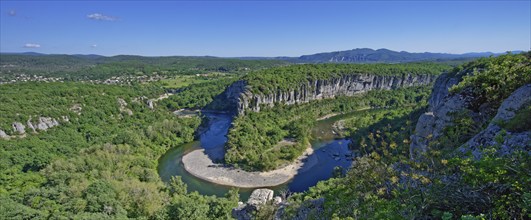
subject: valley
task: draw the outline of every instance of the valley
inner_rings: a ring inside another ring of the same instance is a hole
[[[182,61],[184,66],[215,62],[210,70],[192,67],[184,72],[168,69],[172,73],[160,78],[102,83],[115,77],[129,76],[135,72],[116,63],[112,74],[97,80],[85,77],[85,72],[48,72],[41,77],[63,77],[64,81],[13,81],[0,85],[0,214],[8,219],[37,219],[70,217],[76,219],[138,218],[143,219],[275,219],[349,218],[442,217],[449,214],[481,216],[488,215],[494,218],[522,218],[529,210],[525,203],[529,190],[529,94],[531,56],[528,52],[478,59],[459,65],[428,62],[388,64],[307,64],[214,58],[198,58]],[[182,58],[138,59],[138,66],[166,68],[158,64]],[[29,63],[31,68],[16,71],[40,71]],[[106,62],[118,58],[99,58]],[[17,60],[30,59],[20,54]],[[451,195],[452,200],[441,199]],[[57,58],[44,56],[44,60]]]
[[[417,1],[347,1],[165,0],[161,1],[131,0],[94,1],[0,0],[0,220],[457,220],[531,220],[531,0]]]

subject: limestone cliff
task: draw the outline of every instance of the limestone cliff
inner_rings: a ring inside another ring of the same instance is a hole
[[[289,105],[300,103],[305,103],[314,100],[333,98],[337,96],[352,96],[356,94],[378,89],[389,90],[403,87],[427,85],[433,82],[437,77],[429,74],[421,75],[412,75],[408,74],[393,76],[385,76],[365,74],[350,74],[337,78],[310,80],[305,83],[294,85],[288,90],[284,90],[278,89],[271,93],[253,92],[252,85],[248,85],[246,81],[238,81],[227,88],[221,97],[228,105],[231,111],[239,115],[243,114],[249,110],[259,112],[263,106],[271,107],[277,104],[282,103]]]
[[[444,127],[451,125],[452,118],[450,114],[466,108],[466,103],[465,98],[458,94],[451,96],[449,94],[448,89],[460,81],[461,77],[457,76],[450,76],[444,72],[435,81],[429,101],[428,111],[420,116],[416,125],[415,132],[411,137],[410,154],[411,159],[418,158],[419,156],[427,151],[427,147],[430,141],[436,139],[442,134]]]

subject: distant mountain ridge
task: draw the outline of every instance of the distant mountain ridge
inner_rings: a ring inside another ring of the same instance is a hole
[[[304,55],[297,57],[277,56],[279,57],[226,57],[204,56],[149,56],[127,55],[105,56],[93,54],[74,54],[70,55],[62,54],[47,54],[31,52],[15,53],[0,53],[0,54],[5,55],[52,56],[63,55],[91,59],[103,59],[107,58],[116,59],[151,59],[175,57],[184,58],[224,58],[244,60],[280,60],[295,63],[398,63],[424,61],[443,61],[463,59],[470,59],[482,57],[496,56],[506,53],[480,52],[474,52],[459,54],[425,52],[421,53],[416,53],[401,51],[400,52],[382,48],[376,50],[368,48],[358,48],[350,50],[318,53],[309,55]],[[525,51],[510,51],[513,53],[520,53]]]
[[[432,53],[428,52],[420,53],[412,53],[404,51],[399,52],[386,49],[381,49],[375,50],[368,48],[358,48],[356,49],[341,51],[320,53],[309,55],[305,55],[295,58],[301,62],[318,63],[399,63],[404,62],[427,61],[449,60],[454,59],[459,59],[483,57],[487,57],[492,55],[496,56],[504,53],[481,52],[479,53],[451,54],[447,53]],[[518,53],[523,51],[513,51]]]

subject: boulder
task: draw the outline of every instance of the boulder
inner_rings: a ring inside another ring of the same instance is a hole
[[[260,209],[260,207],[273,199],[274,191],[269,189],[255,189],[252,193],[246,204],[239,202],[237,208],[232,209],[232,216],[239,220],[249,220],[253,219],[253,212]],[[281,201],[280,197],[279,198]]]
[[[275,196],[273,199],[273,204],[278,205],[280,205],[282,202],[282,198],[279,196]]]
[[[154,109],[154,104],[153,100],[148,100],[147,103],[149,109]]]
[[[14,122],[13,124],[12,122],[12,127],[15,133],[24,134],[25,132],[25,127],[22,123],[18,122]]]
[[[250,205],[254,206],[258,208],[259,206],[264,204],[273,199],[274,191],[269,189],[257,189],[253,191],[250,197],[247,202],[248,205]]]

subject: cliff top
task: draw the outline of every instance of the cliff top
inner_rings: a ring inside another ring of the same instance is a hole
[[[252,88],[253,92],[264,92],[278,89],[285,90],[290,88],[294,85],[298,85],[305,82],[315,80],[337,78],[347,75],[360,74],[367,74],[383,76],[392,76],[408,74],[415,75],[437,75],[444,71],[451,70],[450,66],[442,64],[428,63],[409,63],[405,64],[311,64],[284,66],[261,70],[250,73],[242,78]]]

